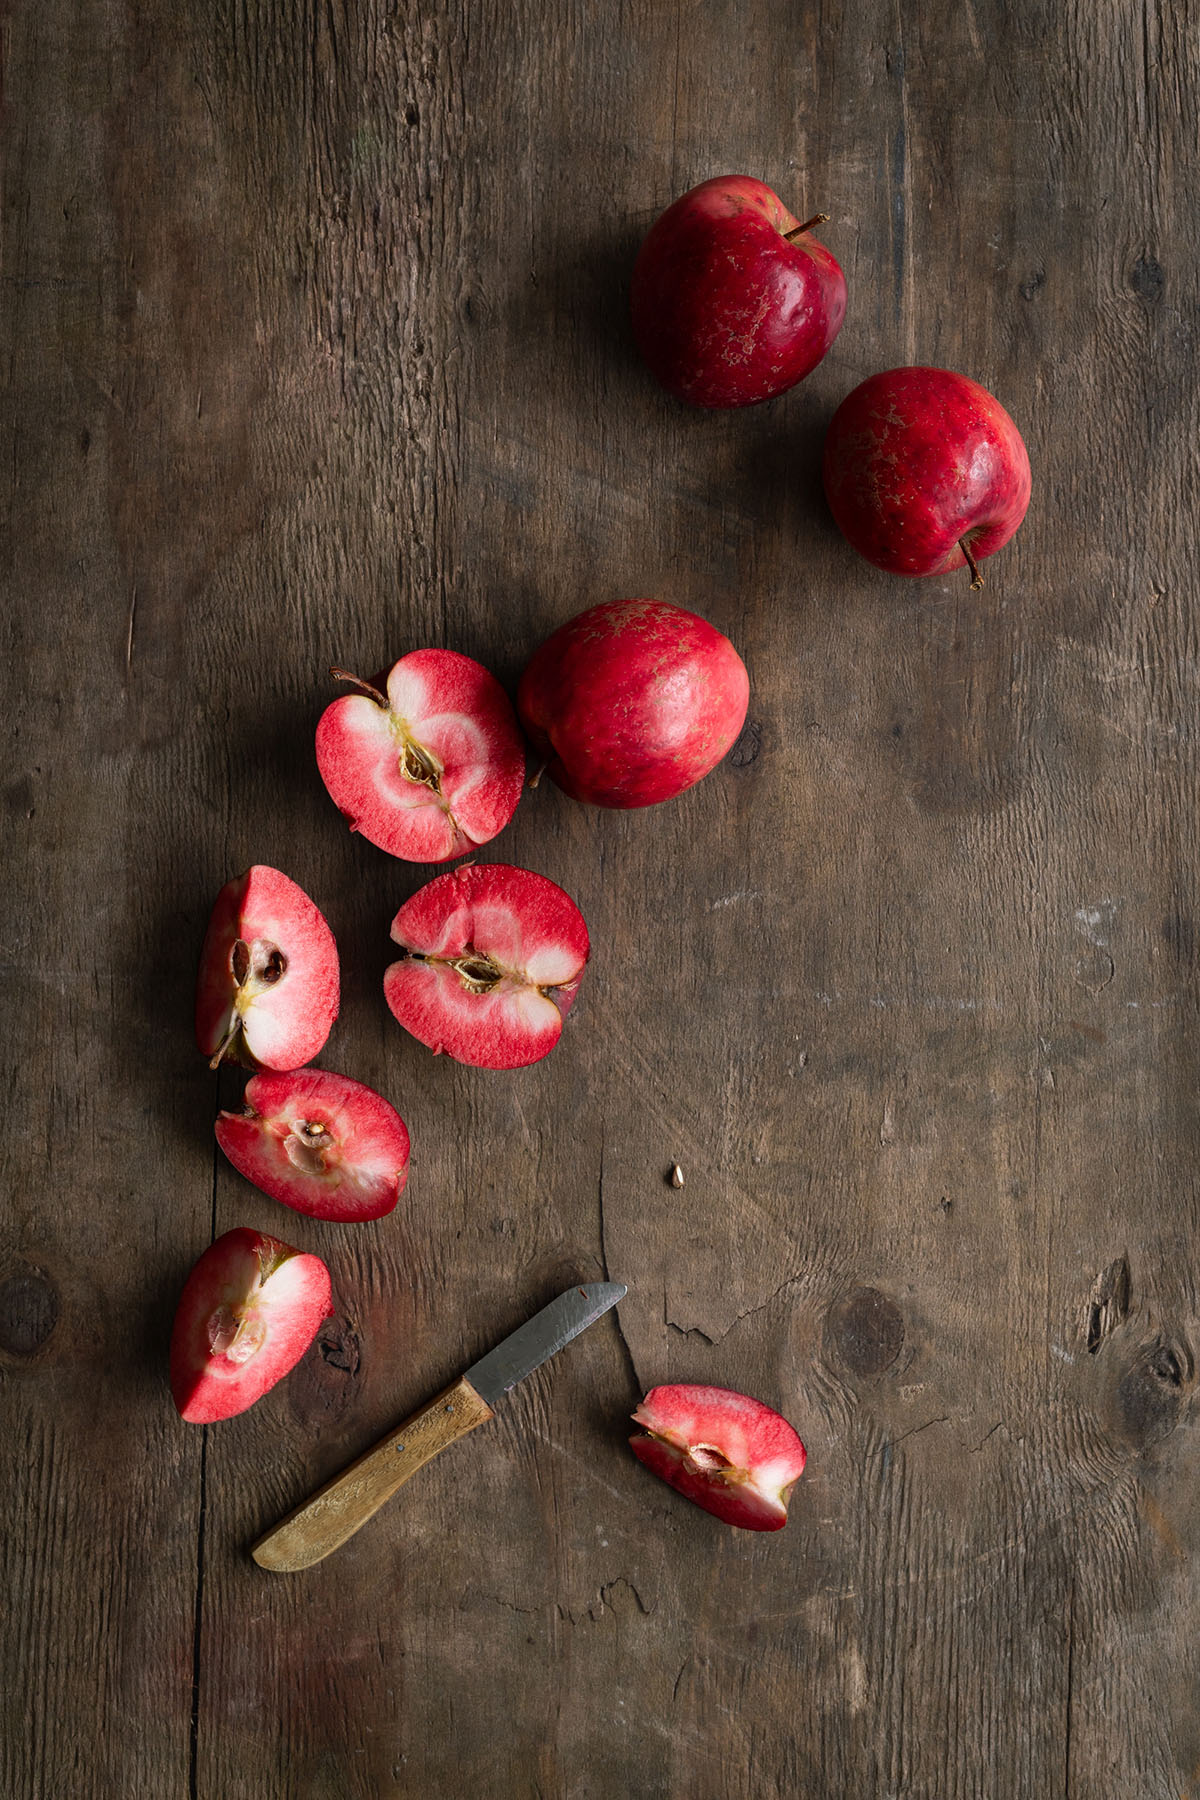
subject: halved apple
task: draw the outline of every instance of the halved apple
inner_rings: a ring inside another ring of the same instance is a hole
[[[317,763],[326,788],[354,831],[393,856],[415,862],[440,862],[463,854],[493,838],[510,821],[522,792],[526,755],[513,707],[496,679],[472,658],[449,650],[421,649],[398,660],[386,678],[386,689],[334,670],[360,690],[333,702],[321,716],[316,733]]]
[[[576,996],[590,949],[586,926],[578,907],[561,888],[541,875],[507,865],[469,865],[434,879],[410,898],[395,916],[390,933],[404,953],[384,974],[385,998],[397,1021],[432,1050],[471,1066],[498,1069],[526,1066],[545,1057],[558,1041],[564,1018]]]

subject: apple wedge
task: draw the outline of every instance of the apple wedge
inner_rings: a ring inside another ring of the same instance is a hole
[[[384,974],[386,1002],[400,1024],[427,1047],[473,1067],[509,1069],[528,1065],[545,1057],[558,1041],[564,1018],[575,998],[589,953],[588,933],[581,912],[563,890],[541,875],[506,865],[467,866],[435,878],[402,905],[390,929],[403,954]]]
[[[312,1342],[324,1318],[332,1312],[330,1274],[320,1258],[297,1251],[281,1241],[248,1228],[237,1228],[222,1235],[202,1254],[189,1275],[177,1308],[170,1350],[170,1381],[176,1408],[186,1422],[209,1423],[237,1415],[247,1409],[294,1367]]]
[[[197,1043],[214,1068],[227,1058],[252,1068],[291,1071],[309,1062],[323,1047],[339,1008],[339,962],[333,934],[318,908],[297,884],[279,870],[257,864],[222,889],[213,910],[202,949],[196,997],[195,1024]]]
[[[410,1137],[402,1119],[390,1104],[365,1084],[330,1071],[306,1069],[291,1073],[255,1075],[246,1086],[243,1112],[221,1111],[214,1128],[221,1149],[240,1173],[271,1197],[308,1216],[345,1223],[380,1218],[393,1210],[407,1179]]]
[[[631,1417],[643,1429],[629,1439],[632,1450],[642,1463],[695,1504],[733,1526],[758,1531],[780,1529],[786,1522],[790,1491],[806,1465],[805,1445],[784,1418],[763,1403],[731,1390],[707,1385],[680,1384],[656,1387],[647,1394]]]

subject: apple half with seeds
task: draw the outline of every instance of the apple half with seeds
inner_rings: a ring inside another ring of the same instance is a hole
[[[805,1467],[806,1451],[798,1435],[782,1416],[761,1402],[732,1390],[706,1385],[682,1384],[656,1387],[647,1394],[631,1417],[643,1429],[629,1439],[632,1450],[641,1462],[695,1504],[733,1526],[750,1530],[777,1530],[785,1525],[791,1489]]]
[[[525,751],[513,708],[496,678],[470,657],[448,650],[422,649],[402,657],[376,685],[335,669],[333,673],[360,690],[334,701],[321,716],[316,732],[316,755],[322,781],[353,830],[393,856],[414,862],[442,862],[489,842],[509,823],[520,797],[525,773]]]
[[[248,1228],[237,1228],[222,1235],[202,1254],[189,1275],[177,1308],[170,1349],[170,1380],[175,1406],[185,1422],[210,1423],[244,1412],[294,1367],[313,1341],[323,1320],[332,1312],[330,1276],[325,1264],[316,1256],[300,1252],[277,1239]]]
[[[202,949],[196,999],[195,1026],[198,1045],[214,1069],[226,1058],[252,1068],[291,1071],[309,1062],[322,1049],[339,1009],[339,966],[336,945],[328,924],[308,895],[286,875],[270,866],[256,865],[223,888],[213,909]]]
[[[221,1111],[214,1127],[221,1149],[240,1173],[271,1197],[307,1216],[342,1222],[357,1222],[380,1218],[393,1210],[408,1177],[409,1135],[403,1120],[391,1105],[367,1085],[337,1073],[306,1068],[292,1073],[255,1075],[246,1086],[243,1112]]]
[[[524,1067],[543,1058],[557,1043],[564,1019],[575,998],[589,953],[588,931],[578,907],[561,888],[541,875],[507,865],[469,865],[435,878],[400,907],[390,932],[403,954],[384,974],[386,1004],[401,1025],[429,1048],[470,1066],[497,1069]]]

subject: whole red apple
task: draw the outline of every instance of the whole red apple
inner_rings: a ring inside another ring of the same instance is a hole
[[[977,565],[1011,539],[1025,516],[1032,488],[1028,454],[1015,424],[998,400],[985,388],[961,374],[929,367],[902,367],[871,376],[848,395],[832,418],[824,448],[824,486],[834,519],[852,546],[866,559],[887,572],[915,576],[943,574],[968,564],[975,589],[984,585]]]
[[[556,784],[575,799],[612,808],[635,808],[671,799],[701,779],[725,756],[743,729],[750,689],[745,666],[730,641],[705,620],[672,604],[644,598],[599,603],[566,623],[535,652],[520,681],[517,708],[535,749]]]
[[[730,175],[707,180],[675,201],[655,222],[641,248],[632,277],[631,300],[634,337],[654,376],[675,397],[700,408],[731,408],[763,402],[792,388],[822,360],[840,330],[846,307],[846,281],[837,260],[811,236],[810,225],[824,221],[824,214],[802,225],[768,186],[750,176]]]

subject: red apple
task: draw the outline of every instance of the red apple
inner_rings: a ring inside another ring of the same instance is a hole
[[[441,862],[490,841],[510,820],[520,797],[526,768],[523,745],[512,706],[496,679],[472,658],[449,650],[423,649],[399,659],[386,678],[386,691],[335,671],[362,691],[334,701],[321,716],[315,737],[318,768],[329,793],[354,830],[388,853],[413,862]]]
[[[763,402],[793,387],[816,367],[837,337],[846,309],[846,282],[838,262],[811,234],[810,226],[824,221],[824,214],[802,226],[767,185],[749,176],[729,175],[708,180],[676,200],[653,225],[641,249],[633,272],[631,295],[634,335],[651,372],[675,397],[701,408],[730,408]]]
[[[1026,514],[1032,488],[1028,453],[1012,419],[991,392],[965,376],[931,367],[902,367],[871,376],[845,398],[830,424],[824,451],[824,486],[834,519],[852,546],[866,559],[889,573],[917,576],[943,574],[968,564],[974,588],[983,586],[977,565],[1011,539]]]
[[[170,1379],[174,1400],[182,1419],[208,1424],[243,1412],[292,1369],[311,1344],[324,1318],[332,1312],[330,1274],[320,1258],[299,1252],[278,1240],[245,1227],[221,1235],[202,1255],[189,1274],[176,1313],[170,1351]]]
[[[575,998],[590,949],[584,917],[563,890],[541,875],[506,865],[465,866],[431,880],[399,909],[390,932],[404,954],[384,974],[386,1002],[400,1024],[429,1048],[470,1066],[497,1069],[523,1067],[545,1057],[559,1039],[563,1020]]]
[[[402,1119],[389,1103],[363,1083],[329,1071],[306,1069],[292,1073],[256,1075],[246,1086],[242,1113],[220,1112],[214,1129],[221,1148],[238,1171],[273,1198],[309,1216],[348,1223],[382,1217],[394,1208],[407,1179],[410,1137]]]
[[[198,1045],[214,1068],[226,1057],[250,1067],[287,1071],[300,1067],[320,1053],[339,1008],[339,963],[332,932],[316,906],[298,885],[277,869],[257,864],[222,889],[213,910],[202,949],[196,999],[195,1025]]]
[[[672,604],[645,598],[601,603],[568,621],[535,652],[518,685],[518,710],[536,751],[556,783],[575,799],[612,808],[638,808],[673,798],[701,779],[726,755],[740,733],[746,714],[749,686],[745,666],[730,641],[706,621]]]
[[[785,1525],[790,1491],[806,1465],[805,1446],[787,1421],[765,1404],[737,1392],[714,1386],[682,1384],[651,1389],[632,1416],[643,1430],[630,1438],[631,1449],[645,1465],[694,1503],[731,1525],[750,1530],[775,1530]]]

